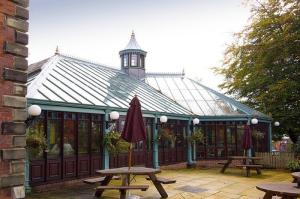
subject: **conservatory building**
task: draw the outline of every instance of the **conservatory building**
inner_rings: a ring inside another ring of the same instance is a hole
[[[185,162],[192,165],[195,161],[224,159],[231,155],[242,155],[241,141],[245,124],[255,117],[259,123],[251,126],[264,134],[260,139],[253,142],[255,151],[269,151],[271,139],[271,118],[264,114],[254,110],[186,76],[182,73],[147,73],[145,66],[147,52],[141,49],[133,33],[128,44],[119,54],[121,59],[120,68],[114,68],[61,54],[57,51],[54,56],[30,65],[28,79],[28,92],[27,97],[29,105],[34,104],[39,105],[42,109],[41,115],[35,119],[28,131],[32,133],[45,135],[47,148],[35,155],[29,155],[29,181],[31,186],[86,177],[95,175],[95,171],[99,169],[127,166],[127,153],[120,153],[115,155],[108,153],[103,144],[103,136],[109,132],[113,125],[121,133],[125,120],[126,113],[132,98],[137,95],[141,103],[147,137],[147,141],[136,143],[134,147],[133,158],[134,165],[144,165],[150,167],[156,167]],[[201,129],[205,137],[204,141],[196,144],[190,142],[187,138],[193,133],[195,129]],[[173,143],[159,138],[160,129],[168,129],[175,138]],[[111,121],[109,116],[112,111],[117,111],[120,116],[117,121]],[[164,124],[160,120],[161,116],[167,116],[167,120]],[[192,123],[195,118],[199,119],[200,123]]]

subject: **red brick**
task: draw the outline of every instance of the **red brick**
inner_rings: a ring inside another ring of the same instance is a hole
[[[0,12],[6,14],[6,15],[15,16],[16,10],[15,2],[14,4],[13,2],[6,0],[1,0],[0,3]]]
[[[10,166],[9,161],[0,161],[0,176],[3,175],[7,175],[8,174],[10,170]]]
[[[0,144],[1,148],[11,148],[13,145],[13,136],[11,135],[0,135]]]
[[[12,108],[7,107],[3,107],[1,108],[0,109],[0,124],[2,120],[3,121],[7,121],[11,120],[12,116],[13,118]]]
[[[8,188],[4,189],[0,189],[0,198],[3,199],[11,199],[11,188]]]

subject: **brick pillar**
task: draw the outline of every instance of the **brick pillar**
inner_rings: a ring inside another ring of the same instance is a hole
[[[28,35],[26,34],[28,30],[28,23],[27,21],[29,17],[28,6],[29,0],[1,0],[0,3],[0,127],[1,125],[0,134],[0,199],[17,198],[25,198],[24,188],[23,186],[24,182],[25,144],[26,146],[25,135],[26,127],[24,121],[27,117],[26,105],[26,100],[25,96],[27,91],[26,85],[28,64],[26,58],[28,55],[28,50],[26,46],[28,42]]]

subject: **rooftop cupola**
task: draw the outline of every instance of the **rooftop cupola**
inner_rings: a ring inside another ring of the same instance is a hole
[[[130,40],[125,49],[119,52],[121,60],[121,69],[126,72],[129,76],[134,77],[140,79],[144,79],[145,77],[145,59],[147,52],[141,49],[140,45],[137,43],[134,32],[132,32]]]

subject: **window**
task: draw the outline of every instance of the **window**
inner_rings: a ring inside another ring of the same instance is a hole
[[[76,114],[74,113],[65,113],[64,116],[64,133],[63,137],[64,145],[63,147],[64,155],[67,156],[75,155],[75,140],[76,122]]]
[[[60,112],[48,112],[48,116],[47,135],[47,146],[49,150],[48,155],[51,156],[59,156],[60,152],[61,145],[60,143],[61,139],[62,127],[62,113]]]
[[[123,61],[124,67],[128,67],[128,55],[127,54],[123,56]]]
[[[89,141],[88,139],[89,123],[89,119],[88,114],[79,114],[78,129],[78,153],[80,154],[84,154],[88,153],[88,145]]]
[[[137,55],[136,54],[132,54],[131,57],[131,66],[137,66]]]
[[[35,135],[42,138],[43,137],[45,137],[45,131],[44,112],[42,112],[42,113],[39,117],[35,119],[28,129],[27,133],[29,137],[30,136],[35,136]],[[37,154],[32,156],[29,156],[30,159],[39,159],[43,157],[43,151],[41,151]]]
[[[92,152],[101,152],[102,139],[101,134],[102,136],[102,127],[101,116],[99,115],[92,115],[91,132],[92,136],[91,137],[91,148]]]
[[[144,56],[140,56],[140,66],[143,67],[144,67]]]

